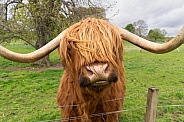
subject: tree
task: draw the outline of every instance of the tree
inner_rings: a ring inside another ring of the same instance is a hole
[[[74,21],[78,21],[84,18],[91,16],[101,18],[106,19],[105,9],[101,7],[95,7],[91,6],[93,7],[87,7],[89,8],[83,7],[79,7],[74,9],[75,13],[74,11],[70,16],[71,18],[75,18],[76,20]]]
[[[134,28],[133,24],[129,24],[124,28],[130,32],[135,33],[135,26]]]
[[[135,29],[135,34],[141,37],[146,37],[148,29],[148,25],[142,20],[140,20],[136,22],[133,22],[133,25]]]
[[[5,9],[4,4],[0,3],[0,17],[1,19],[5,18]]]
[[[36,49],[38,49],[45,45],[50,40],[67,27],[85,17],[93,15],[96,17],[100,17],[101,18],[105,17],[105,9],[96,5],[90,0],[85,1],[81,0],[28,0],[27,2],[23,2],[23,0],[5,0],[2,2],[0,2],[1,5],[0,8],[3,12],[4,17],[0,18],[0,39],[1,41],[5,41],[9,40],[13,38],[20,39],[24,41],[32,46]],[[36,64],[46,66],[50,66],[49,56],[47,56],[35,63]],[[11,15],[7,16],[9,15],[11,11]],[[4,6],[4,9],[1,7]]]
[[[16,24],[14,24],[12,23],[18,23],[18,21],[16,22],[14,20],[14,16],[12,14],[13,10],[11,8],[15,7],[16,5],[17,4],[22,2],[22,0],[2,0],[0,3],[0,8],[1,6],[0,11],[1,15],[0,20],[0,44],[2,41],[6,41],[8,40],[9,42],[10,38],[17,38],[17,34],[20,32],[21,28],[17,27]],[[15,28],[16,27],[18,28]],[[16,31],[18,32],[15,32]]]
[[[150,30],[148,34],[148,37],[150,40],[157,41],[160,39],[164,39],[167,33],[166,30],[162,29],[164,30],[158,29],[160,28],[157,28]]]

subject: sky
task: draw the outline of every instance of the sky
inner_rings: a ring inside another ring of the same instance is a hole
[[[148,25],[148,29],[152,29],[156,28],[165,29],[167,32],[167,36],[175,36],[184,25],[184,0],[108,0],[112,5],[112,6],[106,13],[107,18],[108,18],[111,23],[121,27],[125,27],[126,25],[131,23],[136,22],[139,20],[144,20],[147,25]]]

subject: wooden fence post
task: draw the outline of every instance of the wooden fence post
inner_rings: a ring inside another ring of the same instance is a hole
[[[159,89],[152,87],[153,88],[149,88],[148,91],[147,101],[146,110],[146,117],[145,122],[155,122],[156,120],[156,113],[158,98],[158,93]]]

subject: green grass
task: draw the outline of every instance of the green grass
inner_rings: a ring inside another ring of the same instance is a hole
[[[125,73],[127,81],[127,89],[125,101],[124,105],[124,109],[128,111],[123,112],[121,120],[124,122],[135,122],[144,121],[145,115],[147,95],[147,89],[153,86],[159,88],[159,98],[157,112],[157,122],[184,122],[184,106],[170,106],[173,105],[184,105],[184,45],[179,48],[181,52],[174,51],[170,53],[161,55],[153,54],[145,51],[139,52],[139,50],[135,47],[130,44],[125,43],[126,47],[124,55]],[[5,122],[28,122],[49,121],[56,120],[60,119],[60,110],[56,106],[56,96],[60,78],[63,72],[63,69],[49,69],[41,71],[25,70],[6,70],[7,67],[31,67],[33,64],[18,63],[6,60],[0,57],[0,121]],[[27,45],[23,45],[7,45],[6,47],[17,52],[26,53],[30,52],[34,50],[33,48]],[[51,62],[59,62],[60,60],[56,50],[51,55]]]
[[[159,99],[158,106],[157,119],[158,122],[176,121],[181,122],[179,121],[184,121],[184,106],[176,107],[167,107],[167,105],[184,105],[184,45],[180,48],[180,52],[174,51],[170,53],[161,55],[148,53],[149,52],[143,51],[141,54],[138,49],[131,50],[125,51],[124,57],[125,59],[124,63],[126,68],[127,90],[127,99],[125,99],[125,109],[129,110],[133,110],[133,111],[123,113],[123,120],[135,122],[133,121],[140,121],[144,120],[145,108],[136,110],[134,112],[134,109],[141,107],[145,107],[146,103],[147,95],[147,89],[153,86],[159,88]]]
[[[3,118],[1,114],[1,119],[4,121],[38,121],[51,119],[55,119],[55,115],[59,116],[59,110],[57,109],[50,109],[45,107],[50,106],[56,106],[56,100],[55,98],[59,82],[59,79],[63,71],[59,70],[47,70],[42,72],[38,72],[28,71],[30,72],[22,71],[6,71],[0,70],[3,73],[0,75],[1,89],[1,99],[0,106],[2,106],[1,110],[4,117]],[[55,77],[52,77],[54,73]]]

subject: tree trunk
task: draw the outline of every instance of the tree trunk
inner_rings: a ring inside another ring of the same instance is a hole
[[[44,25],[41,24],[43,24],[41,21],[39,25],[38,23],[37,29],[36,27],[38,38],[38,39],[35,45],[36,50],[44,46],[47,42],[46,43],[47,37],[46,36],[47,34],[46,29]],[[50,66],[50,62],[49,55],[48,55],[43,58],[35,62],[34,61],[34,65],[43,66],[49,67]]]
[[[33,63],[33,65],[35,65],[43,67],[50,67],[50,59],[48,54],[47,56],[46,56],[43,58]],[[45,44],[43,42],[39,41],[37,41],[35,46],[36,48],[37,49],[38,49],[44,46]]]
[[[35,65],[43,67],[50,67],[50,64],[49,55],[48,55],[43,58],[33,63],[33,65]]]

